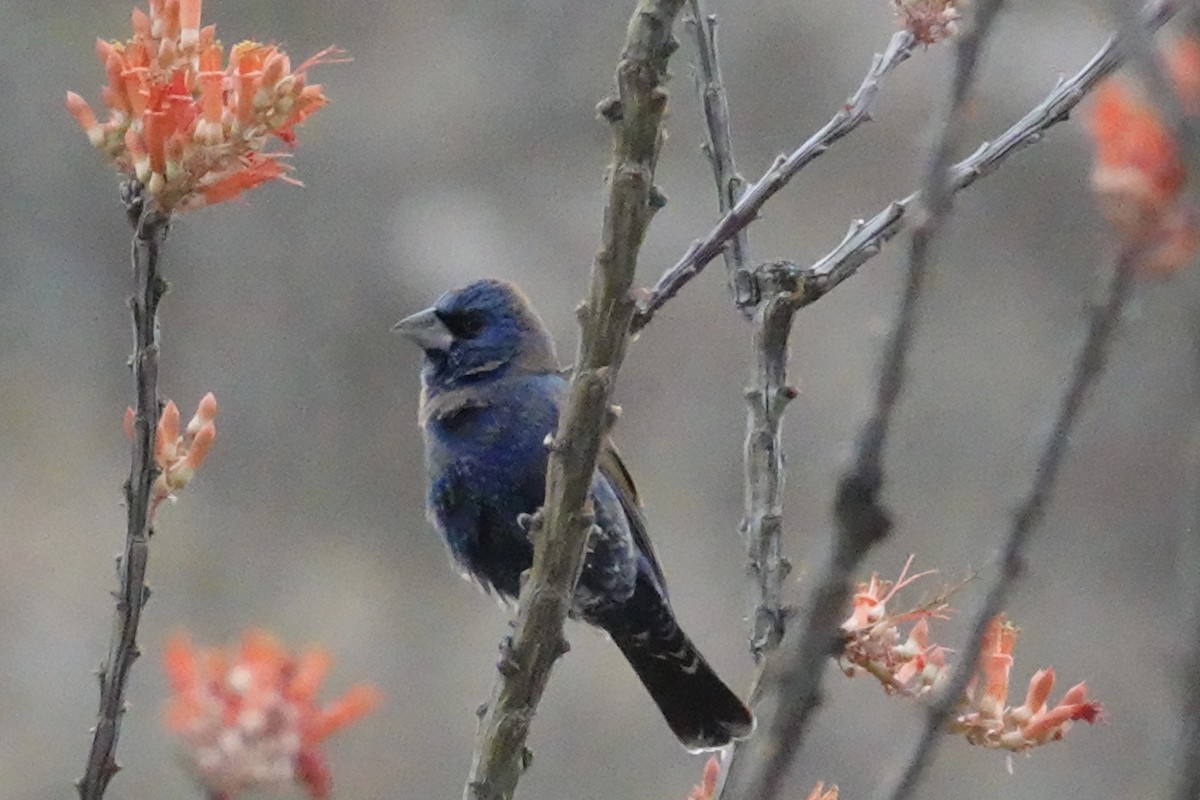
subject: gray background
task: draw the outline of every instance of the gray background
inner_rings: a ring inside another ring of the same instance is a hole
[[[163,305],[163,392],[190,411],[207,389],[221,401],[216,449],[178,504],[162,509],[152,552],[143,659],[135,669],[113,798],[195,796],[161,729],[161,643],[181,626],[206,643],[231,639],[246,626],[266,626],[292,642],[322,641],[337,654],[330,694],[366,678],[386,692],[386,706],[329,745],[341,798],[457,797],[508,613],[458,579],[423,516],[423,473],[416,419],[418,352],[387,334],[390,325],[452,286],[489,274],[524,284],[570,356],[576,335],[572,314],[598,241],[607,135],[592,108],[608,89],[631,2],[350,2],[209,0],[204,13],[228,45],[248,36],[280,40],[297,61],[334,42],[356,61],[316,71],[333,103],[302,130],[295,162],[306,189],[272,185],[241,202],[184,216],[172,230],[166,273],[174,288]],[[129,458],[120,418],[128,399],[127,230],[113,178],[61,106],[68,87],[99,103],[93,37],[127,38],[128,1],[49,3],[0,0],[0,532],[0,797],[72,797],[97,699],[92,671],[107,648],[113,568],[125,522],[118,491]],[[1194,391],[1192,276],[1141,289],[1106,377],[1075,437],[1069,468],[1010,612],[1024,628],[1013,679],[1053,663],[1065,683],[1086,677],[1109,719],[1006,769],[1004,756],[948,740],[923,792],[927,797],[1128,797],[1160,793],[1169,776],[1186,583],[1197,567],[1179,548],[1193,490],[1187,470]],[[889,461],[896,533],[869,561],[892,575],[909,552],[950,579],[991,561],[1082,332],[1084,305],[1112,251],[1088,191],[1088,142],[1073,121],[962,196],[943,241]],[[621,378],[619,441],[638,481],[681,619],[733,686],[748,684],[742,546],[737,538],[748,328],[730,311],[718,266],[671,304],[632,348]],[[740,167],[752,177],[835,111],[894,28],[885,0],[737,0],[718,8]],[[794,596],[827,537],[832,487],[868,400],[877,348],[895,302],[903,247],[894,245],[833,295],[799,317],[792,361],[804,391],[787,416],[787,550],[797,564]],[[611,644],[573,625],[573,651],[557,670],[532,736],[537,759],[522,788],[526,798],[683,798],[702,765],[679,748]],[[931,47],[887,81],[874,122],[820,160],[775,201],[751,235],[757,256],[813,260],[835,245],[848,224],[916,186],[930,122],[946,91],[949,48]],[[1098,47],[1108,24],[1098,6],[1062,2],[1012,4],[986,57],[968,143],[1004,128]],[[906,747],[919,713],[867,680],[846,681],[831,667],[828,701],[793,778],[797,798],[819,779],[841,783],[846,799],[866,798]],[[660,182],[672,201],[653,223],[638,278],[649,284],[716,216],[686,46],[678,58]],[[955,599],[969,612],[984,585],[978,581]],[[945,628],[953,647],[963,622]]]

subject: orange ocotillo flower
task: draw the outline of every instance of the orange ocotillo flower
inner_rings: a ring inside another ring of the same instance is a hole
[[[1055,680],[1054,669],[1038,670],[1030,681],[1024,703],[1018,707],[1007,704],[1013,650],[1020,631],[1001,615],[992,620],[983,639],[977,675],[951,727],[973,744],[1019,752],[1064,738],[1075,720],[1093,724],[1102,717],[1101,703],[1088,699],[1086,685],[1082,682],[1069,689],[1057,704],[1047,708],[1047,702]]]
[[[150,511],[151,517],[164,499],[173,499],[176,493],[185,487],[206,459],[216,437],[215,419],[217,412],[217,402],[214,394],[209,392],[201,400],[194,416],[182,430],[180,412],[174,401],[167,401],[160,416],[156,432],[154,457],[159,473],[153,485]],[[132,440],[134,436],[135,413],[132,408],[126,408],[124,426],[127,436]]]
[[[708,758],[703,768],[701,782],[692,789],[686,800],[715,800],[721,768],[721,764],[715,756]],[[839,788],[833,784],[827,791],[823,782],[818,782],[805,800],[839,800]]]
[[[1106,218],[1126,245],[1136,247],[1142,272],[1169,274],[1189,263],[1200,248],[1200,231],[1193,206],[1182,195],[1188,176],[1179,145],[1170,126],[1139,84],[1124,75],[1107,78],[1097,87],[1086,117],[1087,127],[1096,148],[1092,182]],[[1200,111],[1200,41],[1183,36],[1170,42],[1164,53],[1167,72],[1175,88],[1183,112],[1193,117]]]
[[[65,104],[89,138],[121,172],[141,182],[163,212],[182,211],[227,200],[248,189],[277,178],[291,182],[282,153],[264,151],[272,138],[294,145],[296,127],[327,102],[320,85],[307,83],[306,70],[318,64],[340,61],[340,52],[330,47],[293,69],[287,54],[274,45],[245,41],[231,48],[227,63],[214,26],[200,27],[201,0],[150,0],[148,14],[136,8],[132,15],[133,38],[125,42],[97,41],[96,52],[108,78],[101,94],[109,115],[101,121],[83,97],[68,91]]]
[[[895,582],[876,575],[858,586],[853,596],[851,615],[842,623],[843,643],[840,660],[847,675],[870,674],[880,681],[885,691],[924,700],[945,685],[950,677],[949,656],[953,653],[932,640],[931,624],[946,619],[950,609],[946,602],[950,588],[921,605],[902,612],[889,608],[898,592],[933,572],[908,575],[913,557],[909,557]],[[1055,680],[1054,669],[1041,669],[1032,677],[1023,705],[1015,706],[1007,704],[1014,649],[1019,631],[1001,615],[991,620],[986,630],[974,678],[960,701],[948,729],[975,745],[1018,753],[1064,738],[1074,721],[1096,722],[1101,716],[1101,704],[1088,698],[1084,682],[1068,690],[1058,704],[1048,708],[1047,701]]]
[[[379,704],[380,695],[372,686],[356,685],[336,701],[319,708],[315,698],[332,663],[329,652],[318,647],[295,656],[265,632],[247,631],[237,648],[196,649],[183,633],[170,638],[164,652],[164,663],[173,693],[166,711],[166,726],[179,738],[186,763],[212,797],[230,800],[245,790],[277,789],[298,782],[314,800],[330,797],[333,777],[320,745],[329,735],[355,722]]]
[[[945,648],[931,641],[929,621],[947,618],[950,608],[941,598],[901,612],[887,607],[901,590],[932,574],[932,570],[908,575],[913,559],[910,555],[895,582],[883,579],[876,573],[865,583],[859,584],[851,599],[851,615],[841,625],[844,638],[841,656],[844,671],[849,675],[868,673],[880,680],[885,690],[920,698],[928,695],[948,678]]]

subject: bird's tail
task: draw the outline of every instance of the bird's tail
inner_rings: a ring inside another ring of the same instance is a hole
[[[655,587],[648,585],[644,577],[640,576],[634,598],[622,606],[619,621],[604,626],[648,691],[669,726],[686,749],[695,751],[719,748],[735,739],[746,738],[754,729],[754,718],[749,709],[716,674],[677,623],[670,606]]]

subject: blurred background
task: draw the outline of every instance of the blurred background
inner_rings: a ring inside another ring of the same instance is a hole
[[[165,272],[173,288],[163,304],[162,392],[189,413],[206,390],[221,402],[216,449],[178,504],[161,509],[149,567],[152,586],[119,754],[125,766],[109,797],[198,797],[162,731],[161,645],[170,632],[186,628],[201,643],[232,641],[248,626],[265,626],[291,643],[322,642],[337,655],[328,695],[366,679],[386,692],[386,705],[330,744],[340,798],[458,797],[509,613],[457,577],[423,512],[424,473],[416,417],[419,353],[387,329],[449,288],[484,275],[512,279],[527,288],[570,360],[577,334],[573,317],[598,240],[609,135],[592,110],[608,89],[632,2],[208,0],[203,11],[227,45],[246,37],[281,41],[297,61],[332,43],[347,49],[355,62],[316,70],[333,103],[302,129],[295,162],[306,189],[274,184],[236,203],[183,216],[172,229]],[[129,1],[0,4],[0,527],[0,798],[71,798],[98,701],[93,670],[107,651],[114,569],[125,526],[119,491],[129,459],[120,417],[130,401],[127,229],[114,177],[62,107],[67,88],[100,103],[93,38],[128,38]],[[946,740],[923,792],[929,797],[1145,797],[1165,790],[1173,751],[1186,590],[1198,567],[1182,543],[1197,492],[1189,470],[1196,373],[1194,274],[1142,287],[1101,385],[1074,439],[1068,469],[1009,612],[1022,627],[1013,683],[1052,663],[1065,686],[1083,678],[1108,709],[1108,721],[1005,767],[1005,756]],[[888,498],[899,524],[869,564],[892,576],[909,553],[950,581],[992,562],[1083,331],[1085,307],[1112,253],[1088,190],[1089,146],[1074,120],[961,196],[943,239],[889,460]],[[618,441],[639,484],[680,618],[732,686],[749,685],[740,472],[750,328],[730,309],[720,265],[714,262],[634,343],[620,379]],[[886,0],[733,0],[716,3],[740,169],[752,178],[836,111],[895,28]],[[798,317],[791,365],[803,392],[787,414],[787,551],[795,563],[793,596],[826,546],[832,488],[869,400],[878,346],[895,304],[904,250],[900,239],[839,290]],[[614,647],[588,628],[571,625],[572,651],[557,669],[532,734],[536,762],[521,785],[523,798],[683,798],[703,763],[680,749]],[[811,262],[838,243],[848,224],[916,187],[932,118],[946,93],[950,47],[921,51],[886,81],[873,123],[834,148],[773,201],[750,235],[755,256]],[[1057,2],[1010,5],[988,50],[966,143],[970,148],[1009,125],[1100,46],[1110,23],[1100,4]],[[839,783],[847,800],[868,797],[907,749],[920,713],[867,680],[845,681],[831,664],[826,705],[791,778],[798,798],[818,779]],[[672,200],[651,226],[638,280],[649,285],[716,217],[687,42],[678,56],[659,182]],[[954,598],[968,617],[986,583],[978,580]],[[944,644],[957,644],[962,619],[945,627]]]

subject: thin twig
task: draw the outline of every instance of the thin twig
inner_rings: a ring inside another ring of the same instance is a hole
[[[1089,393],[1106,366],[1109,348],[1132,287],[1137,254],[1131,247],[1122,254],[1111,274],[1104,304],[1093,309],[1086,338],[1074,364],[1070,381],[1061,399],[1054,426],[1043,446],[1029,491],[1015,512],[1012,525],[1002,549],[999,575],[990,587],[972,622],[971,631],[949,680],[926,707],[925,723],[912,752],[891,787],[879,795],[890,800],[903,800],[911,794],[928,762],[942,728],[956,709],[977,666],[984,631],[1003,607],[1013,585],[1023,570],[1025,549],[1029,539],[1041,522],[1051,497],[1075,426]]]
[[[973,154],[954,165],[950,171],[950,185],[955,193],[967,188],[977,180],[994,172],[1008,157],[1041,140],[1048,129],[1068,119],[1071,112],[1097,83],[1121,64],[1120,37],[1111,37],[1077,74],[1058,84],[1044,99],[1017,122],[994,139],[981,145]],[[802,306],[816,302],[854,274],[865,263],[880,253],[883,246],[903,229],[912,209],[920,203],[922,194],[918,191],[890,204],[868,220],[855,222],[839,244],[830,252],[807,268],[777,269],[775,275],[783,283],[791,282]],[[1142,24],[1152,29],[1160,28],[1175,12],[1174,2],[1157,2],[1145,8]]]
[[[1101,79],[1120,66],[1125,57],[1126,35],[1121,34],[1110,38],[1079,72],[1056,86],[1045,99],[997,138],[984,144],[974,153],[951,168],[950,185],[956,193],[997,169],[1004,160],[1025,147],[1041,140],[1046,130],[1067,119],[1070,113]],[[802,306],[815,301],[850,276],[864,263],[879,253],[883,245],[902,230],[909,210],[921,199],[919,191],[891,204],[868,220],[855,222],[838,247],[808,269],[796,270],[794,281],[803,295]],[[753,222],[754,216],[741,217],[736,209],[720,220],[710,232],[691,246],[682,258],[664,274],[641,302],[634,324],[636,330],[644,327],[658,310],[710,261],[729,237]],[[1178,0],[1156,0],[1144,7],[1139,24],[1156,31],[1176,13]]]
[[[1184,628],[1188,648],[1178,678],[1180,698],[1180,727],[1178,735],[1178,748],[1175,764],[1175,784],[1173,796],[1176,800],[1196,800],[1200,795],[1200,585],[1196,585],[1196,556],[1200,556],[1200,543],[1197,539],[1200,532],[1200,519],[1193,519],[1185,549],[1193,558],[1181,561],[1188,566],[1186,577],[1193,585],[1188,586],[1192,599],[1189,618]],[[1200,449],[1200,442],[1195,442],[1192,447]],[[1198,489],[1194,483],[1192,490],[1197,493]],[[1200,433],[1192,434],[1200,440]]]
[[[731,210],[744,193],[745,181],[736,169],[732,152],[732,137],[727,95],[722,78],[717,39],[717,17],[706,10],[706,0],[687,0],[697,47],[697,86],[706,122],[706,139],[704,150],[710,162],[717,187],[719,212],[723,215]],[[746,231],[742,229],[732,236],[723,247],[727,278],[736,307],[749,317],[755,298]]]
[[[763,205],[806,166],[828,150],[830,146],[871,118],[871,108],[883,78],[911,55],[915,39],[906,31],[900,31],[893,36],[884,52],[874,56],[871,66],[858,89],[826,124],[790,154],[779,156],[770,169],[744,192],[734,207],[728,211],[706,236],[694,242],[676,264],[663,275],[639,305],[633,329],[638,331],[649,322],[654,313],[721,252],[726,242],[756,219]],[[736,296],[739,307],[747,307],[758,302],[761,296],[751,287]]]
[[[1178,677],[1179,705],[1180,713],[1173,796],[1174,800],[1194,800],[1200,796],[1200,575],[1194,566],[1200,562],[1200,420],[1191,425],[1188,470],[1193,497],[1188,506],[1188,517],[1184,522],[1180,545],[1179,576],[1185,597],[1189,598],[1187,616],[1184,620],[1184,641],[1187,647]],[[1200,314],[1193,312],[1192,332],[1193,360],[1193,416],[1200,408],[1200,403],[1195,402],[1200,396]]]
[[[863,520],[887,517],[883,509],[850,508],[841,503],[847,499],[875,505],[882,482],[882,455],[896,403],[903,389],[907,358],[915,332],[919,304],[929,264],[931,244],[950,210],[953,194],[950,165],[959,135],[981,48],[1003,0],[981,0],[971,11],[968,24],[957,40],[955,69],[952,80],[950,104],[943,121],[927,167],[922,194],[923,218],[915,228],[910,242],[906,282],[899,311],[885,349],[873,413],[861,432],[855,465],[843,479],[838,506],[839,525],[845,534]],[[851,538],[868,547],[887,532],[854,530]]]
[[[654,185],[654,171],[663,138],[661,124],[667,98],[664,88],[669,57],[678,45],[671,32],[684,0],[639,0],[629,24],[624,49],[616,70],[617,95],[602,102],[598,110],[612,124],[613,156],[608,175],[609,191],[604,216],[602,248],[593,264],[589,297],[580,310],[581,338],[559,428],[551,445],[544,509],[531,526],[535,560],[520,593],[515,632],[503,645],[500,671],[489,706],[481,720],[479,741],[464,794],[465,800],[508,800],[513,796],[527,757],[525,745],[530,725],[556,659],[567,649],[562,630],[584,559],[584,550],[593,523],[586,504],[599,447],[609,421],[609,399],[625,352],[634,306],[631,290],[639,251],[646,229],[664,197]]]
[[[100,800],[119,767],[114,757],[125,707],[124,695],[131,666],[140,653],[136,640],[141,611],[150,593],[145,582],[149,539],[152,533],[149,517],[153,485],[158,472],[154,459],[155,437],[160,412],[157,392],[158,344],[157,306],[167,287],[158,272],[160,250],[167,232],[168,218],[157,211],[152,202],[144,202],[138,186],[125,189],[130,219],[135,227],[131,257],[136,292],[130,297],[135,347],[131,361],[136,397],[130,472],[124,487],[127,515],[126,543],[119,561],[120,588],[115,595],[117,601],[108,657],[99,674],[100,704],[85,773],[77,785],[81,800]]]
[[[836,652],[839,639],[839,624],[851,591],[853,576],[869,549],[888,534],[891,519],[878,498],[883,485],[882,456],[897,400],[903,390],[908,356],[915,333],[921,296],[929,261],[930,246],[950,208],[952,195],[949,171],[968,96],[973,85],[979,53],[1003,0],[982,0],[972,8],[968,23],[958,39],[949,105],[928,162],[924,189],[926,201],[923,223],[914,231],[909,252],[909,267],[902,302],[883,354],[874,410],[860,432],[856,458],[839,483],[835,504],[836,525],[831,560],[820,574],[806,606],[804,622],[791,648],[786,645],[764,671],[759,716],[763,730],[742,748],[749,752],[736,764],[731,764],[726,797],[770,800],[780,793],[785,775],[801,745],[812,714],[819,704],[821,680],[828,657]]]

